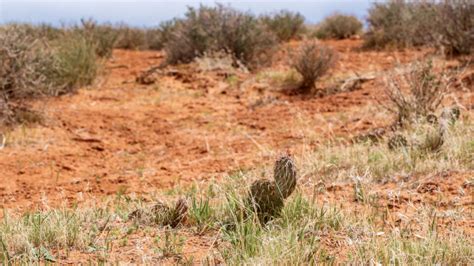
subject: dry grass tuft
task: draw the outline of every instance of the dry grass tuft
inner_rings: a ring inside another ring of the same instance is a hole
[[[432,60],[415,62],[411,66],[407,73],[395,73],[387,76],[385,80],[385,85],[384,90],[390,101],[390,104],[386,105],[387,109],[396,114],[398,124],[402,125],[413,122],[420,119],[424,120],[430,114],[436,112],[447,92],[453,80],[453,74],[445,71],[441,73],[436,73],[433,67]]]

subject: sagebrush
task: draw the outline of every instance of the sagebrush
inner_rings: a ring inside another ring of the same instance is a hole
[[[315,83],[333,66],[336,57],[335,53],[332,49],[313,41],[302,43],[297,51],[292,56],[292,66],[302,77],[302,81],[298,90],[303,93],[308,93],[315,87]]]
[[[318,25],[314,34],[317,38],[326,39],[330,38],[335,39],[343,39],[348,38],[357,34],[361,32],[363,26],[357,17],[350,15],[340,14],[336,13],[324,19],[322,23]]]
[[[266,30],[265,26],[252,14],[239,11],[223,5],[218,5],[214,7],[201,6],[197,9],[193,8],[189,8],[184,20],[178,21],[165,46],[165,50],[167,55],[167,63],[171,64],[191,62],[195,58],[203,55],[207,52],[219,51],[223,51],[231,55],[237,60],[243,63],[249,67],[254,67],[262,64],[269,63],[271,56],[276,44],[276,38],[273,34]]]
[[[14,115],[11,107],[11,103],[21,104],[23,100],[37,97],[50,95],[54,96],[73,91],[79,87],[91,84],[97,74],[98,66],[96,44],[81,33],[74,31],[63,32],[60,36],[50,39],[38,37],[34,34],[30,34],[33,28],[16,25],[8,25],[0,28],[0,41],[2,45],[0,49],[0,90],[2,122],[11,121]]]
[[[397,47],[406,47],[423,45],[430,42],[431,38],[430,32],[433,32],[435,26],[433,23],[436,14],[432,8],[430,8],[431,4],[425,2],[421,3],[410,1],[391,0],[387,2],[377,2],[369,9],[367,21],[368,25],[368,30],[364,36],[364,46],[368,48],[383,48],[388,46]]]
[[[277,36],[280,41],[288,41],[292,39],[298,39],[305,29],[304,24],[305,20],[304,16],[299,13],[283,10],[274,14],[262,16],[261,21]]]

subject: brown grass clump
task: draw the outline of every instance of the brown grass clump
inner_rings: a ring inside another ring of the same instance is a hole
[[[311,91],[315,86],[315,82],[321,78],[332,66],[335,60],[335,53],[329,48],[321,45],[316,42],[312,41],[301,44],[296,54],[291,57],[293,58],[292,67],[303,77],[299,90],[302,93],[307,93]]]
[[[317,28],[314,34],[317,38],[326,39],[332,38],[335,39],[344,39],[349,38],[361,32],[363,26],[357,17],[353,16],[336,13],[324,19],[324,20]]]

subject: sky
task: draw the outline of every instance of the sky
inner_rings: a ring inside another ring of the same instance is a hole
[[[116,23],[123,22],[133,26],[154,26],[163,21],[182,16],[186,10],[187,6],[197,6],[201,3],[207,5],[213,5],[217,2],[227,4],[235,8],[245,11],[249,11],[255,14],[270,13],[283,9],[299,12],[305,16],[308,23],[317,23],[325,17],[335,12],[348,13],[363,19],[369,6],[373,0],[297,0],[293,1],[269,0],[231,0],[215,1],[203,0],[199,1],[183,0],[167,0],[54,0],[0,0],[0,23],[14,22],[45,23],[56,25],[76,23],[82,18],[93,18],[100,22],[107,22]]]

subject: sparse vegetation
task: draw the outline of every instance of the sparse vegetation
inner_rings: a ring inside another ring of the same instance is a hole
[[[357,34],[361,33],[363,25],[355,16],[340,14],[334,14],[324,19],[322,23],[316,27],[314,34],[317,38],[324,39],[332,38],[333,39],[344,39],[349,38]]]
[[[321,78],[332,66],[335,60],[335,53],[331,49],[313,41],[302,44],[299,48],[296,54],[292,55],[292,67],[303,77],[302,82],[299,89],[301,93],[307,93],[311,91],[315,86],[315,82]]]
[[[472,8],[467,0],[447,1],[391,1],[375,4],[369,18],[371,27],[365,41],[377,47],[407,47],[406,51],[360,51],[360,41],[296,41],[304,18],[300,14],[284,11],[263,18],[222,5],[189,9],[185,17],[150,28],[136,28],[125,25],[99,24],[92,20],[60,29],[45,25],[12,24],[0,26],[0,122],[17,122],[0,128],[0,264],[106,264],[110,263],[202,265],[424,264],[474,265],[472,229],[474,178],[473,64],[465,64],[465,57],[444,59],[431,49],[411,49],[411,45],[432,45],[443,48],[447,55],[471,54]],[[324,38],[348,38],[360,29],[354,19],[339,15],[330,17]],[[95,89],[46,101],[42,97],[66,94],[92,84]],[[118,47],[126,49],[164,49],[166,53],[149,51],[111,51]],[[105,78],[93,83],[105,59]],[[277,51],[278,41],[291,40]],[[281,93],[292,88],[302,95]],[[320,99],[308,94],[317,88]],[[249,72],[262,65],[267,65],[257,73]],[[25,121],[42,121],[32,126]]]
[[[381,195],[370,191],[367,187],[372,178],[379,179],[404,173],[415,174],[431,171],[443,171],[447,169],[474,169],[472,163],[473,146],[467,151],[469,139],[466,129],[473,131],[471,125],[461,122],[450,130],[447,144],[439,154],[418,154],[413,150],[389,150],[384,142],[371,147],[366,143],[344,146],[332,145],[325,148],[321,147],[299,159],[303,174],[333,181],[357,177],[355,188],[357,203],[352,210],[319,202],[318,197],[330,192],[330,188],[301,184],[296,194],[289,197],[279,216],[264,225],[259,222],[258,213],[246,208],[247,184],[256,179],[261,171],[239,172],[227,176],[220,183],[198,188],[192,187],[186,194],[193,200],[188,215],[190,222],[171,230],[166,224],[146,224],[137,228],[134,220],[125,219],[134,213],[138,205],[142,209],[151,204],[120,195],[103,207],[93,207],[86,209],[59,209],[33,212],[17,217],[6,214],[0,224],[0,260],[11,262],[60,261],[58,250],[83,250],[99,259],[107,257],[111,246],[131,235],[158,230],[152,242],[160,258],[180,261],[185,258],[183,249],[188,240],[184,236],[188,232],[218,240],[223,243],[217,251],[208,255],[204,261],[218,260],[231,264],[285,263],[300,264],[323,262],[345,262],[364,263],[372,261],[386,263],[395,261],[404,262],[470,263],[473,259],[472,243],[467,232],[445,230],[443,221],[458,221],[469,215],[461,210],[449,216],[443,212],[421,204],[413,205],[414,212],[403,212],[404,219],[396,225],[400,214],[381,207],[384,202]],[[355,251],[342,253],[329,244],[342,239],[340,246]],[[404,132],[411,137],[425,131],[417,126]],[[250,211],[246,216],[242,216],[240,210]],[[396,226],[400,230],[393,230],[391,226]],[[196,197],[196,193],[205,197]]]
[[[261,18],[264,24],[277,36],[280,41],[288,41],[292,39],[298,39],[305,29],[304,26],[305,19],[300,13],[296,13],[289,11],[284,10],[277,13],[270,15],[266,15]]]
[[[387,136],[383,141],[376,144],[366,143],[358,143],[348,146],[343,143],[334,142],[319,146],[308,166],[307,171],[319,173],[322,179],[333,180],[343,180],[351,175],[364,176],[369,179],[377,181],[389,179],[399,174],[408,174],[412,175],[434,173],[438,173],[452,169],[457,169],[461,171],[468,171],[473,169],[474,165],[471,160],[474,156],[470,154],[474,148],[472,141],[467,135],[472,134],[473,128],[470,121],[465,121],[449,128],[441,150],[435,153],[419,148],[424,142],[431,130],[436,130],[437,126],[421,123],[411,125],[397,133],[403,136],[394,138]],[[389,147],[399,147],[394,150]],[[410,147],[410,143],[415,145]]]

